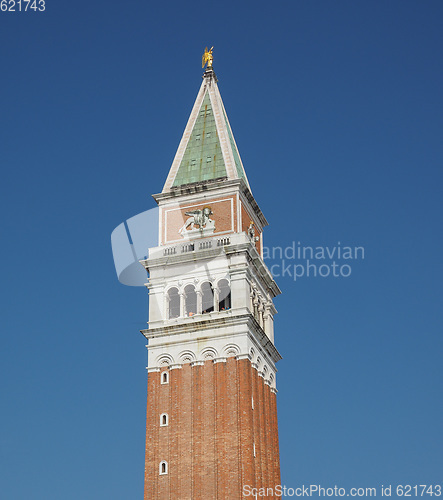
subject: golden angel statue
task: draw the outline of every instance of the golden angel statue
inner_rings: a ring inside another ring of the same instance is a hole
[[[213,56],[212,52],[213,50],[213,46],[208,52],[208,48],[206,46],[205,51],[202,57],[202,67],[203,69],[205,65],[207,62],[207,68],[211,68],[212,66],[213,60]]]

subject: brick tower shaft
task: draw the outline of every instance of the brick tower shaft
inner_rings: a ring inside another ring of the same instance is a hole
[[[149,273],[149,328],[141,331],[148,341],[148,391],[146,439],[145,500],[236,499],[248,498],[248,488],[273,488],[280,483],[280,472],[276,396],[276,363],[281,357],[274,344],[274,298],[280,291],[263,261],[263,230],[267,222],[251,193],[249,184],[218,88],[217,79],[211,65],[205,72],[200,90],[162,192],[154,196],[159,206],[159,246],[149,249],[149,257],[141,262]]]
[[[148,392],[145,499],[241,499],[243,485],[254,487],[269,487],[280,483],[276,396],[265,383],[249,360],[231,357],[225,362],[205,361],[201,364],[185,363],[182,368],[170,371],[169,384],[160,384],[162,371],[149,373]],[[169,472],[163,475],[159,475],[159,464],[163,458],[168,458]],[[163,426],[159,416],[167,412],[171,425]]]

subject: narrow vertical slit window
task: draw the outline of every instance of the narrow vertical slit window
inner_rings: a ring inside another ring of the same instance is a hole
[[[168,463],[165,461],[161,461],[159,465],[159,475],[164,475],[168,474]]]

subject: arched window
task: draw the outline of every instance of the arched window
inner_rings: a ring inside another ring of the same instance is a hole
[[[169,423],[168,414],[164,413],[160,415],[160,426],[168,426]]]
[[[167,371],[163,371],[161,374],[161,384],[168,384],[169,382],[169,373]]]
[[[168,292],[168,318],[171,319],[176,318],[180,316],[180,297],[178,291],[178,289],[174,287],[175,288],[171,288]]]
[[[273,387],[274,381],[274,375],[272,372],[269,377],[269,383],[271,387]]]
[[[211,283],[207,282],[206,282],[201,285],[202,296],[202,310],[203,314],[208,313],[214,311],[214,296],[213,289]]]
[[[168,463],[165,461],[161,461],[159,465],[159,475],[163,475],[168,474]]]
[[[197,312],[197,296],[194,285],[187,285],[185,288],[185,312],[186,316],[192,316],[196,314]]]
[[[262,359],[259,357],[257,357],[256,366],[259,371],[261,371],[262,365]]]
[[[227,310],[231,308],[231,292],[229,284],[227,280],[225,279],[221,279],[218,284],[219,294],[219,311]]]

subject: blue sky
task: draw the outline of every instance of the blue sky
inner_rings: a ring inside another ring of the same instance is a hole
[[[215,67],[221,92],[254,195],[270,224],[265,233],[265,244],[285,247],[294,241],[313,246],[364,246],[366,258],[354,261],[349,278],[278,278],[283,294],[277,299],[276,344],[284,358],[278,365],[278,409],[283,483],[290,487],[305,484],[377,487],[388,484],[442,484],[443,456],[442,279],[442,71],[441,64],[443,3],[436,1],[400,1],[182,2],[46,0],[46,12],[0,12],[1,116],[0,144],[2,236],[2,394],[0,463],[2,499],[15,500],[134,499],[142,498],[146,392],[146,352],[140,332],[147,319],[147,291],[120,285],[114,271],[109,234],[122,221],[155,205],[150,195],[161,191],[201,81],[200,57],[205,46],[214,45]]]

